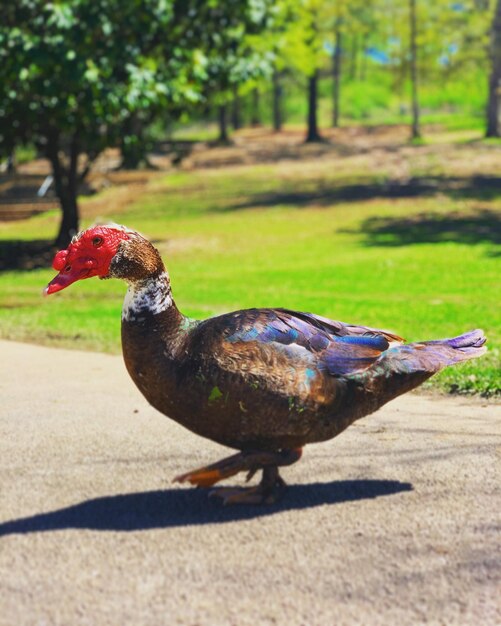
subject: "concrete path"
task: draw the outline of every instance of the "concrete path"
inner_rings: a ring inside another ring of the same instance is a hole
[[[0,626],[254,625],[355,625],[459,624],[488,626],[501,624],[500,474],[501,460],[501,405],[463,399],[407,395],[353,426],[335,440],[307,448],[301,462],[283,472],[291,487],[280,506],[223,508],[206,498],[206,492],[171,484],[172,476],[225,456],[229,451],[193,435],[150,408],[132,385],[118,357],[0,342]]]

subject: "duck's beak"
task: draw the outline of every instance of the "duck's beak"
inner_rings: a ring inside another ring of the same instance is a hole
[[[62,271],[51,280],[42,293],[45,295],[49,295],[64,289],[73,283],[81,279],[88,278],[91,269],[82,268],[84,269],[78,269],[67,271]]]
[[[60,271],[43,291],[43,295],[49,295],[64,289],[73,283],[79,280],[90,277],[92,275],[92,270],[96,268],[97,264],[96,260],[88,257],[84,258],[75,257],[69,249],[59,251],[56,255],[53,262],[53,268]]]

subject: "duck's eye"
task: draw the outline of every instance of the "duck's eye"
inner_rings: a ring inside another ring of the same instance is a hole
[[[98,236],[97,236],[92,239],[92,244],[94,247],[98,247],[102,245],[103,241],[103,238]]]
[[[64,271],[65,272],[70,272],[72,267],[69,263],[68,265],[65,266]]]

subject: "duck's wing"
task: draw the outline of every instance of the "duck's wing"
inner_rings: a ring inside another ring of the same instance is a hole
[[[403,338],[390,331],[363,326],[332,320],[328,318],[314,314],[280,308],[278,309],[272,309],[285,321],[294,324],[301,321],[306,323],[315,328],[321,329],[331,336],[354,336],[377,337],[381,336],[391,343],[395,342],[400,343],[404,342]]]
[[[401,338],[391,332],[339,322],[308,313],[297,312],[285,309],[251,309],[233,313],[225,316],[225,341],[232,343],[249,342],[273,347],[282,352],[285,347],[289,358],[293,362],[296,355],[300,359],[305,356],[305,351],[309,355],[317,370],[326,372],[335,376],[349,375],[363,371],[371,366],[390,345],[390,342],[402,342]]]

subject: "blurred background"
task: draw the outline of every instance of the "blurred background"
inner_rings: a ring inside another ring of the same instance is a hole
[[[431,385],[446,392],[500,395],[501,93],[501,0],[135,0],[20,0],[0,7],[0,338],[119,353],[119,321],[124,285],[89,280],[46,302],[39,294],[52,275],[51,258],[80,229],[96,222],[115,221],[144,232],[159,247],[170,270],[177,304],[188,316],[203,317],[246,306],[280,306],[312,311],[336,319],[392,329],[412,340],[452,336],[480,325],[489,334],[489,356],[442,374]]]

